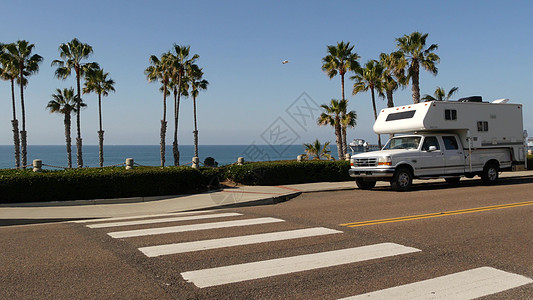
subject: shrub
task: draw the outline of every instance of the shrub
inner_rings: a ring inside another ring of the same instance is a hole
[[[0,202],[4,203],[75,200],[124,197],[172,195],[198,192],[206,189],[204,176],[201,171],[187,167],[171,167],[167,168],[149,167],[139,167],[132,170],[120,168],[84,169],[75,169],[60,171],[45,171],[41,173],[35,173],[30,170],[0,171]]]
[[[227,170],[226,174],[227,178],[239,183],[253,185],[270,185],[291,184],[330,181],[330,182],[351,180],[348,174],[350,166],[349,162],[345,161],[304,161],[300,162],[294,161],[276,161],[274,162],[266,162],[246,163],[243,165],[235,165],[227,166]]]

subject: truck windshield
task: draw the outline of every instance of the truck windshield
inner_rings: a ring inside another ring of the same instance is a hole
[[[421,138],[422,137],[416,137],[410,136],[408,137],[396,137],[389,140],[387,144],[383,147],[383,150],[398,149],[418,149]]]

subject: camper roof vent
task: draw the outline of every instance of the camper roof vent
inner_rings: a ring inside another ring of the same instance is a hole
[[[457,101],[460,102],[482,102],[482,96],[471,96],[469,97],[461,98]]]
[[[509,99],[505,98],[503,99],[498,99],[491,102],[491,103],[502,104],[508,103]]]

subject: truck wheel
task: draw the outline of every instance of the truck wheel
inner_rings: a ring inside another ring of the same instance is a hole
[[[452,178],[445,178],[446,183],[450,184],[451,185],[455,185],[459,184],[460,180],[460,177],[454,177]]]
[[[376,181],[374,180],[366,180],[362,178],[356,178],[355,181],[358,188],[364,190],[370,190],[375,187],[376,183]]]
[[[497,163],[491,162],[486,164],[481,175],[482,182],[485,184],[494,184],[497,180],[499,176],[499,168]]]
[[[404,191],[408,190],[411,186],[412,185],[413,175],[411,171],[408,168],[404,167],[399,167],[394,174],[391,184],[392,189],[398,191]]]

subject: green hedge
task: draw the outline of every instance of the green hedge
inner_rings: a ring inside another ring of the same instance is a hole
[[[212,174],[187,167],[177,167],[159,168],[139,167],[129,171],[122,168],[76,169],[61,171],[45,171],[41,173],[35,173],[30,170],[6,170],[0,171],[0,202],[5,203],[74,200],[148,196],[171,195],[200,192],[206,189],[209,178]]]
[[[292,184],[318,182],[331,182],[352,180],[347,173],[351,164],[347,161],[305,161],[301,162],[293,161],[278,161],[274,162],[261,162],[247,163],[243,165],[235,165],[227,166],[226,177],[235,182],[250,185],[271,185]]]
[[[215,168],[202,168],[198,170],[188,167],[137,167],[132,170],[127,170],[123,167],[112,167],[97,169],[76,169],[57,171],[45,170],[41,173],[35,173],[30,170],[0,170],[0,203],[10,203],[77,200],[170,195],[196,193],[219,187],[221,181],[228,179],[238,183],[252,185],[274,185],[304,183],[327,181],[339,181],[350,180],[348,174],[349,162],[343,161],[306,161],[302,162],[290,161],[247,163],[243,165],[232,165]]]

